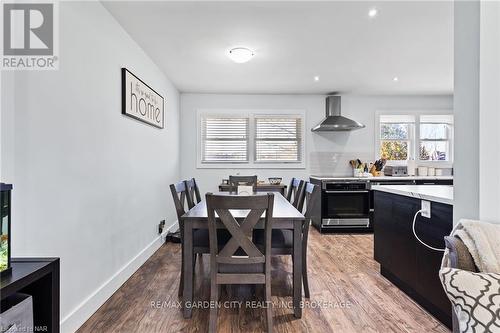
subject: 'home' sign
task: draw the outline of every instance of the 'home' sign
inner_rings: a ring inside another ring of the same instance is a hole
[[[156,127],[160,128],[164,128],[164,100],[162,96],[125,68],[122,68],[122,114],[126,115]]]

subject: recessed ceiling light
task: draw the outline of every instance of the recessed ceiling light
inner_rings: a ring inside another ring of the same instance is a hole
[[[237,63],[243,63],[247,62],[252,59],[254,55],[255,55],[253,51],[245,47],[237,47],[228,51],[228,57],[232,60]]]
[[[376,17],[378,14],[378,9],[376,8],[371,8],[368,13],[368,16],[372,18]]]
[[[399,81],[399,78],[398,77],[394,77],[392,80],[395,82]]]
[[[319,79],[319,76],[314,76],[314,81],[317,81],[315,82],[319,81],[320,77]]]

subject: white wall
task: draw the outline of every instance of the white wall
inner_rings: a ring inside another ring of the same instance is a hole
[[[478,164],[479,158],[479,1],[454,1],[454,104],[455,126],[454,181],[454,222],[457,223],[459,219],[464,218],[478,219],[479,215],[479,168]]]
[[[161,244],[157,231],[158,221],[167,218],[167,226],[176,220],[168,185],[179,178],[179,93],[153,62],[129,36],[99,2],[60,2],[60,67],[59,71],[3,73],[2,95],[11,97],[14,89],[15,109],[8,97],[2,100],[2,130],[2,181],[14,183],[12,239],[13,256],[61,256],[61,304],[62,332],[74,331]],[[121,67],[127,67],[166,98],[166,128],[161,130],[121,115]]]
[[[325,96],[315,95],[229,95],[207,94],[181,94],[181,176],[185,178],[196,177],[202,191],[215,191],[222,178],[227,178],[229,174],[256,174],[262,179],[274,176],[282,176],[286,182],[293,176],[306,178],[313,174],[328,174],[345,175],[351,172],[347,162],[353,158],[359,158],[365,161],[373,161],[375,156],[375,148],[374,144],[375,134],[375,111],[380,110],[427,110],[446,109],[451,110],[453,106],[453,96],[364,96],[346,95],[342,97],[342,114],[365,124],[366,128],[350,132],[335,132],[313,133],[309,130],[325,116]],[[198,109],[301,109],[306,110],[306,159],[307,165],[304,169],[196,169],[196,147],[197,143],[196,128],[196,113]]]
[[[482,1],[480,12],[480,123],[480,191],[479,196],[480,200],[479,215],[481,219],[500,222],[500,207],[499,203],[500,193],[500,174],[495,170],[500,163],[500,136],[499,132],[500,124],[500,99],[499,95],[500,83],[500,3]]]

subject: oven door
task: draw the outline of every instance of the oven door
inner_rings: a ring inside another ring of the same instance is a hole
[[[332,190],[334,191],[325,190],[323,191],[322,214],[322,219],[364,219],[369,218],[370,208],[370,196],[368,190]]]

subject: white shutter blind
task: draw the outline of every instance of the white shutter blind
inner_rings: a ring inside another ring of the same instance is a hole
[[[233,162],[248,162],[248,157],[249,119],[241,117],[217,116],[207,115],[202,117],[201,125],[202,131],[202,163]]]
[[[302,118],[299,116],[257,116],[255,119],[255,161],[260,162],[300,162],[302,158]]]
[[[415,116],[413,115],[393,114],[395,115],[380,115],[380,123],[415,123]]]
[[[420,118],[420,123],[436,123],[449,124],[453,124],[454,119],[453,115],[421,115]]]

